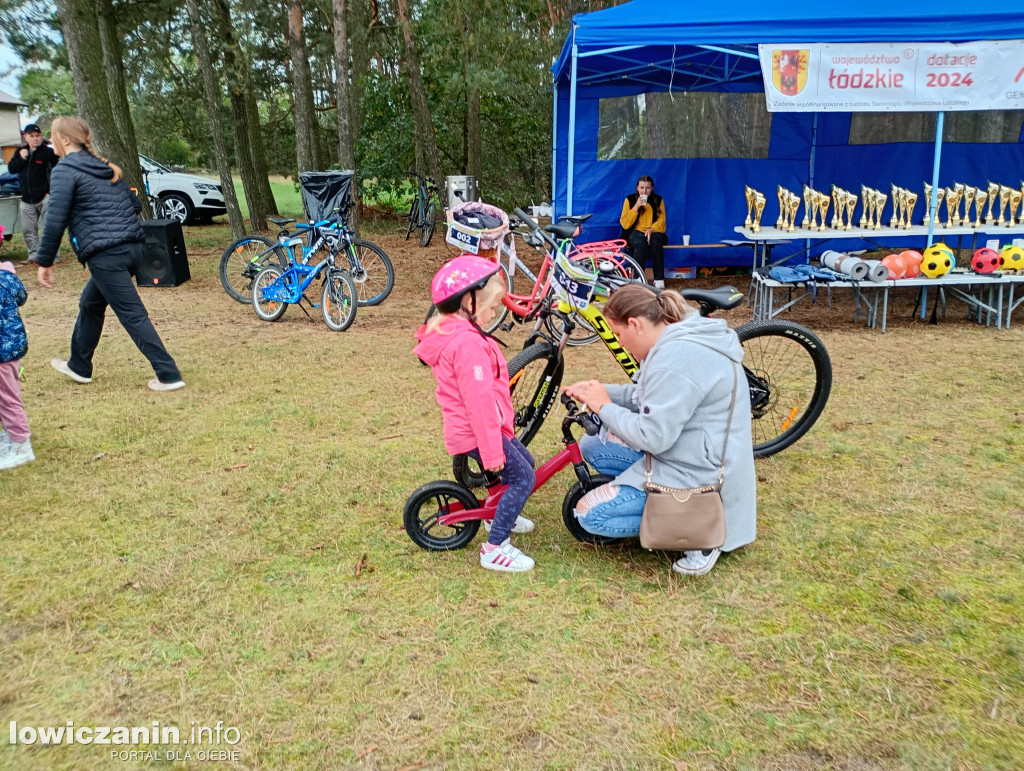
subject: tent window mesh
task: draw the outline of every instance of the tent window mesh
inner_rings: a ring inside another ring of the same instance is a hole
[[[763,93],[681,92],[658,92],[632,96],[600,99],[597,160],[611,160],[657,158],[767,158],[771,131],[771,114],[767,112]]]
[[[909,113],[853,113],[851,123],[849,144],[856,145],[909,142],[934,143],[937,117],[935,113],[913,112]],[[1009,111],[980,111],[946,112],[944,120],[943,141],[962,143],[1016,143],[1020,141],[1024,116],[1024,110]]]

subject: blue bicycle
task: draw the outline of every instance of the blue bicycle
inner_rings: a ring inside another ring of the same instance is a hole
[[[258,317],[265,321],[276,321],[280,319],[289,305],[298,305],[308,317],[308,311],[300,305],[304,299],[311,307],[320,309],[325,322],[329,328],[335,331],[343,331],[349,328],[355,319],[357,306],[357,290],[355,282],[348,271],[336,266],[334,252],[329,250],[325,259],[315,264],[292,261],[286,266],[278,264],[265,264],[252,281],[252,305]],[[321,275],[323,279],[319,304],[309,301],[305,296],[305,290]]]

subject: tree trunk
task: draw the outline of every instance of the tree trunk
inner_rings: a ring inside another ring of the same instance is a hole
[[[97,0],[97,21],[101,42],[108,95],[114,122],[121,127],[118,135],[122,145],[123,175],[128,185],[142,192],[145,188],[144,181],[139,162],[135,131],[127,96],[121,45],[111,0]],[[147,195],[140,194],[143,218],[149,220],[153,215]]]
[[[321,165],[319,160],[317,126],[303,23],[303,12],[301,0],[286,0],[288,27],[288,46],[290,61],[290,70],[293,96],[292,111],[296,141],[298,171],[319,170]]]
[[[252,228],[257,231],[266,229],[266,217],[277,212],[275,206],[267,206],[266,198],[269,191],[269,183],[265,171],[261,179],[256,159],[255,144],[262,150],[262,141],[253,131],[253,121],[250,117],[246,92],[246,69],[242,63],[244,55],[239,47],[237,38],[231,24],[230,8],[227,0],[213,0],[214,17],[218,35],[223,45],[224,65],[229,91],[235,140],[235,159],[241,177]],[[258,112],[256,118],[258,131]]]
[[[352,68],[351,73],[351,87],[349,95],[351,134],[354,143],[361,133],[364,121],[362,101],[364,89],[364,81],[369,71],[371,58],[368,38],[371,21],[368,11],[366,0],[350,0],[347,4],[348,16],[346,29],[350,43]]]
[[[407,0],[396,0],[396,9],[403,37],[404,49],[403,59],[409,82],[410,95],[417,137],[422,139],[429,175],[439,182],[442,181],[440,155],[415,47]]]
[[[107,62],[97,20],[99,8],[93,0],[58,0],[57,5],[60,22],[70,63],[76,100],[80,114],[91,127],[93,150],[122,168],[127,183],[143,193],[142,178],[132,125],[129,119],[126,125],[118,126],[106,82],[109,75],[106,69]],[[144,212],[151,212],[144,194],[140,194]],[[121,94],[124,94],[122,74]]]
[[[475,35],[473,30],[470,26],[466,31],[464,39],[466,43],[464,47],[466,100],[467,101],[466,134],[467,174],[474,177],[479,184],[482,172],[481,104],[480,93],[477,76],[474,65],[475,61]]]
[[[342,169],[351,169],[354,173],[351,191],[351,198],[356,205],[351,209],[347,220],[350,227],[355,231],[358,226],[359,175],[356,170],[350,110],[349,64],[346,0],[333,0],[333,29],[335,72],[335,87],[339,156],[339,164]]]
[[[196,0],[186,0],[192,41],[198,69],[201,76],[209,129],[214,145],[214,153],[233,238],[241,238],[245,233],[244,224],[234,187],[228,155],[221,112],[222,93],[214,71],[205,29]]]
[[[246,111],[248,118],[247,125],[251,141],[249,145],[257,175],[258,190],[261,202],[261,208],[273,215],[279,214],[269,181],[269,172],[266,160],[265,144],[262,134],[259,115],[259,110],[254,89],[249,85],[252,81],[248,59],[244,63],[246,89],[245,92]]]

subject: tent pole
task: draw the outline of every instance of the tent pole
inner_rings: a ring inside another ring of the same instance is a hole
[[[576,113],[577,83],[578,47],[575,42],[576,28],[573,32],[572,60],[571,64],[570,85],[569,110],[568,139],[567,180],[566,215],[572,215],[573,208],[574,165],[575,157],[575,129]]]
[[[816,151],[816,139],[818,124],[818,112],[812,113],[812,129],[811,144],[809,162],[809,187],[814,188],[815,157]],[[805,240],[805,247],[808,263],[810,262],[811,254],[811,239]]]
[[[551,183],[551,195],[550,199],[552,208],[552,217],[553,221],[557,219],[555,215],[556,199],[557,195],[556,188],[557,162],[558,124],[558,86],[556,80],[553,90],[552,140],[552,160]]]
[[[926,246],[930,246],[933,242],[934,232],[934,220],[937,207],[937,197],[944,122],[944,112],[940,111],[937,115],[937,122],[932,181],[932,190],[931,199],[928,203],[928,234]],[[922,287],[920,319],[924,319],[926,314],[927,294],[927,287]]]

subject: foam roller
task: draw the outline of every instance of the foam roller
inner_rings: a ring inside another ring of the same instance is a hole
[[[849,276],[855,280],[864,280],[869,272],[869,265],[863,260],[854,256],[832,250],[826,250],[821,257],[821,264],[839,273]]]

